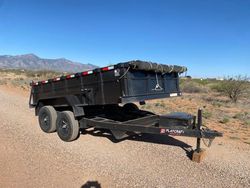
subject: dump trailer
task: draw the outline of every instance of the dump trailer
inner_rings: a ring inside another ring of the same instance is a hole
[[[185,136],[197,138],[196,150],[200,152],[200,140],[203,138],[212,140],[216,137],[222,136],[222,133],[203,127],[202,120],[202,109],[198,110],[197,116],[182,112],[178,112],[162,115],[158,115],[148,111],[139,109],[135,102],[144,105],[147,100],[182,96],[179,86],[179,75],[188,69],[182,66],[172,66],[136,60],[96,69],[31,83],[31,91],[29,103],[30,107],[35,108],[35,113],[38,117],[40,126],[44,132],[49,133],[57,131],[58,136],[64,141],[72,141],[78,138],[81,130],[87,130],[90,128],[110,130],[113,135],[116,139],[123,139],[132,134],[140,134],[145,133],[152,134],[178,136]]]

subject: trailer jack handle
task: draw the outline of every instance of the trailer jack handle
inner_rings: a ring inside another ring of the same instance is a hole
[[[202,109],[199,109],[198,111],[198,115],[197,128],[201,135],[198,138],[197,136],[196,148],[193,153],[192,156],[192,161],[199,163],[202,161],[205,156],[205,150],[203,149],[201,149],[201,145],[202,133],[201,126],[202,128]]]
[[[198,111],[198,115],[197,118],[198,116],[197,128],[200,132],[201,131],[202,121],[202,109],[199,109]],[[199,137],[197,138],[196,147],[196,152],[198,152],[198,154],[201,150],[201,138]]]

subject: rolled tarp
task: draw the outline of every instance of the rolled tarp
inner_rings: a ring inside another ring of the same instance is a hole
[[[182,73],[187,71],[187,68],[183,66],[171,65],[160,64],[151,62],[138,60],[134,60],[134,61],[125,62],[127,63],[131,66],[129,67],[135,70],[138,70],[151,71],[159,73],[171,73],[173,72],[178,73]]]

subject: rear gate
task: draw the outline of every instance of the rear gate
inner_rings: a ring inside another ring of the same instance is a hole
[[[123,98],[123,102],[131,101],[140,99],[143,100],[150,99],[167,97],[180,96],[181,94],[180,90],[179,89],[179,78],[178,73],[165,73],[165,74],[146,71],[144,71],[130,70],[124,78],[125,85]]]

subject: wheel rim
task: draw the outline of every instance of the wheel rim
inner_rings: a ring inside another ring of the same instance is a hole
[[[42,127],[43,129],[48,130],[50,126],[50,119],[48,114],[47,113],[43,113],[41,117],[41,121]]]
[[[69,135],[71,131],[69,123],[67,119],[63,118],[60,120],[59,131],[62,137],[68,137],[68,135]]]

